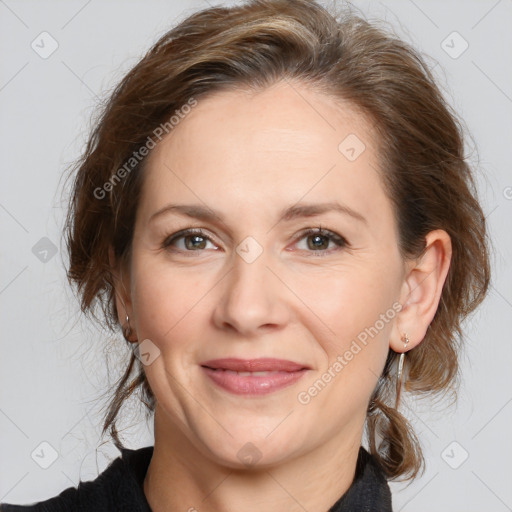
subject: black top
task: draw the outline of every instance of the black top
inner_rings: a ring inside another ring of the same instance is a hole
[[[5,504],[0,504],[0,512],[67,512],[71,511],[94,512],[111,511],[128,512],[152,512],[143,492],[143,483],[153,452],[153,445],[136,450],[122,449],[122,456],[117,458],[94,480],[86,482],[79,482],[78,488],[71,487],[63,491],[57,496],[47,500],[25,506]],[[382,469],[367,451],[361,447],[359,452],[354,481],[347,491],[327,512],[392,512],[390,490]]]

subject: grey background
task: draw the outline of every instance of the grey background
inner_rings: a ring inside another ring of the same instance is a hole
[[[0,336],[0,502],[25,503],[47,499],[81,480],[94,479],[119,453],[111,443],[100,441],[100,396],[119,376],[120,361],[127,356],[124,341],[118,336],[120,350],[108,352],[110,374],[106,369],[104,349],[109,335],[80,317],[77,304],[66,283],[61,232],[66,203],[61,199],[63,170],[79,155],[88,132],[90,116],[94,106],[163,32],[196,9],[209,6],[207,0],[183,1],[0,1],[0,141],[1,149],[0,226]],[[480,193],[495,244],[493,283],[488,299],[466,327],[462,385],[457,406],[408,401],[408,415],[422,441],[427,462],[427,474],[410,485],[392,484],[395,511],[512,511],[512,443],[510,432],[512,421],[512,347],[510,336],[512,309],[512,286],[510,221],[512,213],[512,59],[512,0],[450,1],[405,0],[378,2],[354,2],[370,19],[386,19],[401,36],[426,53],[447,98],[462,117],[473,137],[467,149],[472,162],[479,165]],[[152,425],[146,425],[133,400],[124,410],[125,446],[135,448],[152,444]],[[52,40],[39,35],[46,30],[58,44],[56,52],[44,59],[30,46],[34,40],[39,52],[48,51]]]

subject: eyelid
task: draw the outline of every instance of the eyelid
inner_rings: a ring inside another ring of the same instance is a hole
[[[302,239],[308,235],[315,235],[315,234],[327,237],[335,243],[338,247],[334,251],[337,251],[343,249],[350,248],[350,244],[345,237],[341,235],[334,231],[319,226],[314,228],[308,228],[300,232],[295,238],[296,242],[300,241]],[[307,252],[311,253],[313,256],[318,255],[326,255],[331,254],[333,250],[312,250]]]
[[[194,235],[198,235],[203,237],[216,245],[220,245],[215,241],[215,238],[209,234],[202,228],[186,228],[173,233],[165,238],[162,244],[162,247],[165,248],[171,245],[171,243],[179,239],[189,236]],[[192,251],[186,251],[189,252],[194,252]]]
[[[307,236],[316,234],[327,237],[337,245],[337,249],[334,251],[351,247],[346,238],[331,230],[317,226],[319,227],[307,228],[296,234],[293,239],[295,244]],[[215,241],[215,237],[211,236],[204,228],[185,228],[174,233],[165,238],[162,247],[165,248],[171,246],[171,243],[182,238],[193,235],[198,235],[204,238],[208,241],[218,246],[219,244]],[[308,251],[313,257],[320,254],[325,255],[331,254],[334,250],[312,250]],[[180,251],[191,253],[198,252],[202,252],[202,250],[197,251]]]

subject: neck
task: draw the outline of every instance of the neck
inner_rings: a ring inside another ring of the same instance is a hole
[[[279,465],[265,468],[234,469],[220,464],[199,449],[166,415],[157,405],[155,412],[155,442],[153,455],[144,482],[144,493],[153,512],[178,511],[224,512],[229,510],[260,511],[264,509],[269,512],[287,510],[291,512],[325,512],[347,491],[353,481],[362,432],[357,432],[352,436],[333,436],[330,441],[310,452],[291,458]]]

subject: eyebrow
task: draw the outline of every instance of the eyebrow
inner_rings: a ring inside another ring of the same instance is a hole
[[[281,211],[277,222],[286,221],[290,221],[299,218],[305,218],[317,216],[332,211],[347,215],[367,225],[368,223],[365,217],[348,206],[335,202],[329,202],[325,203],[320,203],[293,205]],[[196,204],[168,204],[150,216],[149,223],[156,218],[168,213],[174,213],[193,218],[205,221],[217,221],[223,223],[225,220],[222,214],[202,205]]]

